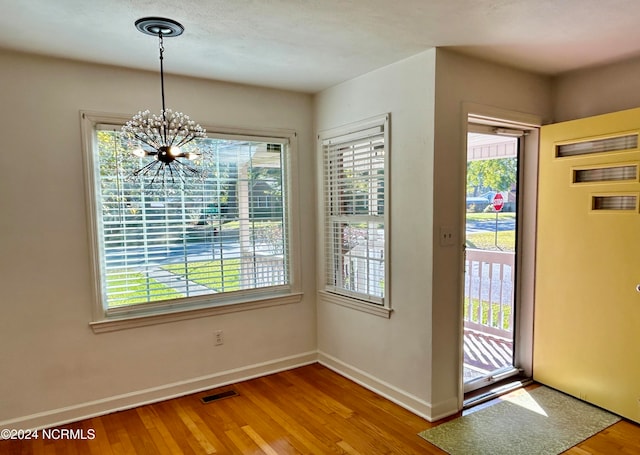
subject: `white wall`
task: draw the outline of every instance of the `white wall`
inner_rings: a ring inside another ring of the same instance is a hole
[[[318,343],[321,361],[381,392],[432,420],[457,411],[461,402],[461,295],[463,272],[462,239],[466,158],[466,104],[481,106],[481,110],[515,115],[513,120],[539,118],[541,122],[551,116],[551,84],[549,79],[463,56],[446,50],[439,49],[429,51],[326,90],[316,96],[316,130],[327,129],[385,112],[391,112],[391,284],[391,304],[394,311],[388,320],[325,302],[318,298]],[[457,246],[441,247],[438,238],[440,226],[454,229]]]
[[[90,330],[92,295],[79,110],[132,114],[145,107],[160,110],[159,74],[4,52],[0,52],[0,136],[3,140],[0,155],[0,355],[0,426],[13,422],[21,428],[55,423],[217,384],[315,360],[316,340],[314,255],[315,223],[313,179],[312,99],[310,95],[166,76],[167,106],[184,111],[203,124],[256,128],[289,128],[298,132],[302,271],[304,299],[299,303],[100,334]],[[225,330],[225,345],[213,347],[213,330]]]
[[[434,186],[434,245],[433,310],[432,317],[437,323],[433,325],[432,343],[434,347],[431,383],[434,400],[449,402],[451,396],[459,396],[459,376],[461,348],[461,338],[463,259],[462,248],[440,246],[437,235],[440,226],[450,226],[456,229],[454,236],[462,244],[464,225],[466,150],[466,123],[467,113],[484,114],[493,113],[504,120],[521,121],[538,118],[544,124],[551,116],[551,83],[550,79],[461,55],[448,50],[438,49],[436,66],[435,149],[434,165],[435,171]],[[531,225],[535,215],[535,196],[524,209],[521,221],[528,225],[527,235],[535,235],[535,225]],[[536,179],[537,169],[525,169],[529,176],[529,197],[535,189],[532,180]],[[524,260],[532,261],[533,250],[523,251]],[[531,238],[522,240],[531,244]]]
[[[301,303],[95,335],[89,327],[92,293],[84,195],[79,110],[132,114],[143,107],[159,108],[158,74],[0,52],[0,131],[4,140],[0,155],[0,346],[0,423],[48,424],[168,396],[314,360],[317,347],[321,361],[431,419],[457,411],[460,397],[460,302],[462,249],[438,246],[438,227],[453,227],[460,241],[464,209],[464,103],[542,118],[546,123],[551,117],[550,80],[438,49],[431,50],[318,93],[315,98],[302,94],[167,76],[167,105],[186,112],[201,123],[260,128],[288,128],[298,131],[302,276],[305,295]],[[387,112],[391,112],[391,304],[394,311],[388,319],[318,300],[316,317],[315,209],[316,145],[311,134]],[[213,330],[225,330],[225,346],[213,348]]]
[[[640,58],[635,58],[607,65],[566,73],[554,79],[554,121],[557,122],[581,118],[633,108],[640,106]]]
[[[379,391],[426,416],[432,415],[430,391],[428,382],[431,360],[430,330],[431,324],[432,233],[433,125],[435,50],[431,50],[338,85],[316,95],[316,131],[337,127],[380,114],[391,112],[390,177],[390,201],[391,224],[389,228],[391,285],[390,305],[394,310],[389,319],[341,306],[318,299],[318,348],[322,362]]]

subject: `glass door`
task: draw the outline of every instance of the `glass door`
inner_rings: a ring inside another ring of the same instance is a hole
[[[464,303],[464,392],[482,388],[519,372],[514,365],[515,340],[514,333],[516,306],[516,258],[517,246],[519,151],[523,131],[474,124],[469,124],[467,149]]]

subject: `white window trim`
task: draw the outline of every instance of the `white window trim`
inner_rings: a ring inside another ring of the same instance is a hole
[[[320,286],[317,293],[319,302],[334,304],[388,319],[393,311],[391,307],[391,272],[390,268],[391,260],[390,242],[391,236],[390,209],[391,190],[390,181],[390,150],[391,146],[390,135],[390,113],[387,113],[335,128],[319,131],[317,138],[317,172],[318,190],[317,194],[318,220],[318,268],[317,281]],[[351,295],[347,292],[336,292],[326,287],[326,239],[325,230],[327,213],[326,215],[324,196],[325,192],[325,178],[323,142],[332,138],[346,135],[359,131],[380,126],[384,128],[385,154],[385,190],[384,199],[385,245],[384,249],[385,261],[385,283],[384,296],[381,304],[376,303]]]
[[[123,125],[131,115],[80,111],[85,180],[85,198],[90,249],[90,265],[93,289],[92,302],[92,320],[89,324],[95,333],[99,333],[228,313],[301,302],[303,295],[301,288],[300,252],[299,193],[297,151],[297,135],[294,130],[284,129],[265,130],[203,125],[208,132],[218,135],[241,136],[256,138],[280,138],[289,145],[284,165],[287,182],[287,205],[290,271],[290,285],[247,292],[235,292],[232,296],[220,297],[207,296],[193,297],[176,302],[152,303],[114,309],[110,309],[108,314],[102,303],[100,251],[98,228],[95,169],[98,164],[94,156],[95,138],[94,130],[98,124]]]
[[[325,290],[318,290],[318,298],[320,302],[334,304],[384,318],[389,319],[393,310],[392,308],[371,303],[360,299],[352,298],[348,296],[339,294]]]

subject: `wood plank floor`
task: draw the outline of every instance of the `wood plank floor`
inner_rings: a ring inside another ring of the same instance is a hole
[[[440,454],[444,452],[417,436],[418,432],[434,425],[318,364],[314,364],[292,370],[240,383],[232,386],[240,395],[205,404],[200,401],[202,397],[228,388],[204,392],[91,419],[59,427],[88,435],[95,433],[95,438],[87,440],[74,439],[22,441],[0,441],[0,454],[268,454],[360,454],[364,455],[387,454]],[[565,453],[572,455],[640,454],[640,426],[623,420]]]

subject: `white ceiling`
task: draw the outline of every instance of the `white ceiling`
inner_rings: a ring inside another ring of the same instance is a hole
[[[554,74],[640,55],[640,0],[169,0],[0,0],[0,47],[75,59],[158,71],[158,39],[135,30],[134,21],[145,16],[169,17],[182,23],[186,30],[182,36],[165,40],[165,72],[308,92],[312,93],[436,46],[445,47],[539,73]]]

